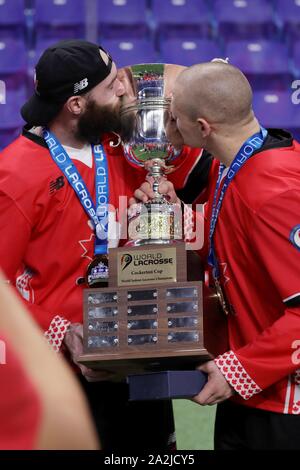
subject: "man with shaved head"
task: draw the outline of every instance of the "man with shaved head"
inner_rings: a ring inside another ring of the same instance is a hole
[[[208,238],[209,252],[208,260],[212,282],[215,286],[228,321],[229,350],[201,367],[208,375],[208,383],[193,400],[202,405],[218,404],[215,432],[215,449],[299,449],[300,421],[300,204],[300,146],[287,131],[276,129],[264,129],[255,116],[252,107],[252,90],[247,80],[240,70],[228,64],[215,62],[195,65],[182,72],[176,81],[171,108],[174,119],[186,145],[202,147],[220,161],[215,187],[209,206]]]
[[[245,76],[236,68],[228,64],[214,62],[195,65],[187,69],[180,74],[176,82],[176,87],[173,94],[172,113],[177,122],[177,126],[185,142],[194,147],[198,147],[201,141],[201,148],[205,143],[205,149],[220,156],[219,146],[224,150],[224,142],[235,141],[233,133],[233,125],[240,137],[260,128],[252,109],[252,91],[249,83]],[[197,132],[199,124],[204,125],[203,132]],[[209,143],[207,138],[208,127],[210,128]],[[233,151],[238,143],[234,145]]]

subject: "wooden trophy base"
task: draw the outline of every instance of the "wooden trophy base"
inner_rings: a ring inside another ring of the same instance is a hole
[[[223,331],[227,320],[220,308],[216,294],[205,286],[201,280],[202,274],[200,259],[194,252],[186,252],[184,242],[168,246],[152,245],[132,248],[122,247],[110,251],[110,278],[109,287],[98,289],[85,289],[84,294],[84,350],[78,361],[90,368],[114,371],[118,377],[148,371],[186,369],[193,369],[199,364],[210,360],[213,356],[226,350],[226,336]],[[143,263],[149,259],[151,264]]]

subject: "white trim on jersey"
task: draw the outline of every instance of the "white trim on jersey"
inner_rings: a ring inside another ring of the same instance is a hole
[[[185,178],[183,185],[183,187],[185,186],[189,177],[192,172],[202,156],[203,152],[203,149],[202,149],[199,154],[199,155],[195,161],[193,165],[190,169]]]
[[[285,402],[284,407],[283,413],[286,414],[290,413],[289,412],[289,404],[291,393],[291,377],[289,374],[288,378],[286,392]]]
[[[300,300],[300,292],[297,293],[292,295],[284,299],[283,300],[284,303],[296,298],[299,297]]]
[[[300,415],[300,385],[299,385],[295,383],[294,393],[293,406],[292,410],[292,414],[296,415]]]

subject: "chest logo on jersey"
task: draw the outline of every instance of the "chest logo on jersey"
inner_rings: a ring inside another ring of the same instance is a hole
[[[291,243],[299,250],[300,250],[300,224],[298,225],[297,225],[291,230],[289,240],[290,238]]]
[[[49,190],[50,194],[52,194],[56,191],[57,191],[63,187],[65,183],[64,181],[64,177],[62,175],[55,180],[51,181],[50,184]]]

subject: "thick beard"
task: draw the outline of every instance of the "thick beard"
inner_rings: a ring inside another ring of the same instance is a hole
[[[101,141],[102,135],[106,133],[113,132],[120,133],[121,128],[120,113],[119,107],[114,108],[111,106],[98,106],[95,101],[88,101],[84,114],[80,117],[78,122],[76,136],[79,140],[94,144],[99,144]]]
[[[121,127],[120,132],[119,132],[123,142],[126,143],[130,142],[134,136],[134,131],[136,123],[136,114],[133,112],[126,112],[128,113],[123,113],[120,118],[121,123]]]

